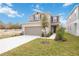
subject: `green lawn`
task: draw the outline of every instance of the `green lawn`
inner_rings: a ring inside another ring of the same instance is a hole
[[[63,37],[67,40],[64,42],[56,41],[49,39],[36,39],[23,45],[12,50],[2,54],[0,55],[7,56],[60,56],[58,55],[65,56],[79,56],[79,37],[74,36],[67,33],[65,33],[65,37]],[[47,41],[50,43],[45,43],[45,44],[41,42],[46,42]]]

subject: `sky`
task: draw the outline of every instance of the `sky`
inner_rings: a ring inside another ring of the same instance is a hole
[[[72,10],[77,4],[78,6],[78,3],[0,3],[0,21],[2,21],[4,23],[19,23],[24,24],[28,22],[29,20],[29,18],[33,13],[38,12],[49,13],[55,16],[56,15],[60,15],[60,21],[61,23],[65,23],[67,19],[68,16]]]

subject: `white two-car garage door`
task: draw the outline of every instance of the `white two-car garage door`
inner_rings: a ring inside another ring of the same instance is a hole
[[[37,35],[41,36],[41,32],[42,34],[41,30],[41,26],[34,26],[30,27],[25,27],[25,34],[28,35]]]

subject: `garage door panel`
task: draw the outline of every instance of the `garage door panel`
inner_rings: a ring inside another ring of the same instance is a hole
[[[30,35],[41,35],[41,27],[27,27],[25,31],[25,34]]]

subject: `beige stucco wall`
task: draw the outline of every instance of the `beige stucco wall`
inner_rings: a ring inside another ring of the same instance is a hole
[[[41,26],[41,22],[39,21],[35,21],[33,22],[29,22],[24,25],[23,26],[23,27],[27,27],[36,26]]]

